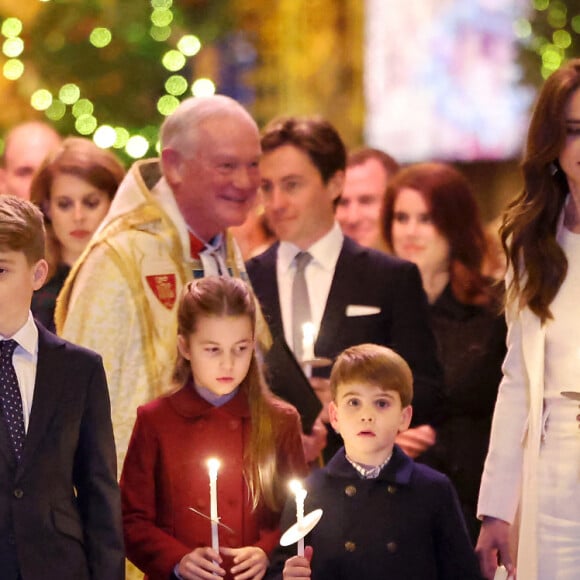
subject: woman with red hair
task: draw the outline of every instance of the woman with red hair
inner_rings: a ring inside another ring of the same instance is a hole
[[[438,345],[438,353],[444,370],[447,401],[446,414],[437,432],[435,443],[419,459],[448,475],[456,487],[473,542],[477,539],[479,523],[475,516],[479,486],[488,444],[492,416],[501,374],[501,364],[505,354],[505,322],[499,313],[501,301],[493,282],[482,273],[487,246],[477,203],[466,178],[451,165],[440,163],[420,163],[403,168],[388,184],[383,215],[384,235],[395,254],[418,265],[430,306],[431,323]],[[400,442],[408,448],[417,446],[417,441],[404,441],[413,435],[402,433]]]

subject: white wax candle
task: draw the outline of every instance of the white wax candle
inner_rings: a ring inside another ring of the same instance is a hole
[[[310,361],[315,358],[314,349],[314,345],[316,334],[316,329],[315,325],[311,322],[307,322],[302,325],[302,361]]]
[[[217,498],[217,473],[220,466],[220,461],[212,457],[207,463],[209,471],[210,489],[210,512],[211,526],[212,548],[219,553],[218,519]]]
[[[300,482],[297,480],[291,480],[290,486],[295,495],[297,524],[299,533],[302,533],[304,514],[304,504],[307,493]],[[297,545],[297,556],[304,556],[304,536],[301,535]]]

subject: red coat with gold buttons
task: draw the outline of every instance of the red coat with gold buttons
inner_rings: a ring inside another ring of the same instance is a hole
[[[216,408],[200,397],[190,384],[171,395],[160,398],[139,408],[121,478],[123,520],[127,557],[153,580],[167,580],[182,557],[197,547],[212,545],[210,520],[191,511],[189,506],[209,516],[210,508],[207,458],[214,457],[221,461],[217,482],[218,512],[221,522],[232,531],[219,527],[220,545],[229,547],[258,546],[269,554],[279,540],[279,515],[262,505],[253,511],[243,471],[245,449],[250,437],[251,424],[249,407],[246,395],[240,392],[226,404]],[[289,478],[304,476],[306,469],[300,436],[299,417],[294,408],[281,401],[272,403],[276,414],[277,448],[284,476],[278,484],[286,489]],[[224,566],[227,571],[231,563],[224,558]]]

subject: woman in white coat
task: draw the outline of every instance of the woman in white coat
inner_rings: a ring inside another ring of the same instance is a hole
[[[580,58],[569,62],[549,77],[542,88],[532,116],[523,163],[524,190],[508,207],[501,230],[510,269],[507,282],[506,318],[508,323],[507,351],[493,422],[490,446],[482,480],[478,509],[483,522],[477,548],[484,577],[493,578],[499,558],[514,575],[514,562],[508,550],[511,524],[518,524],[517,576],[522,580],[570,580],[578,578],[580,567],[580,432],[577,421],[578,402],[570,392],[580,392],[580,136]]]

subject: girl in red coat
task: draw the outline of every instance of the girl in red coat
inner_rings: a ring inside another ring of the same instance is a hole
[[[253,294],[242,280],[226,277],[209,277],[188,283],[182,293],[178,310],[178,357],[173,378],[181,388],[139,408],[121,478],[124,529],[127,557],[152,580],[167,580],[172,578],[213,580],[216,576],[238,580],[260,580],[268,564],[268,554],[278,542],[280,511],[284,504],[288,480],[307,472],[301,444],[299,418],[296,410],[273,396],[266,387],[257,362],[254,349],[256,310]],[[219,527],[219,553],[211,548],[210,493],[207,459],[213,457],[220,460],[217,488]]]

